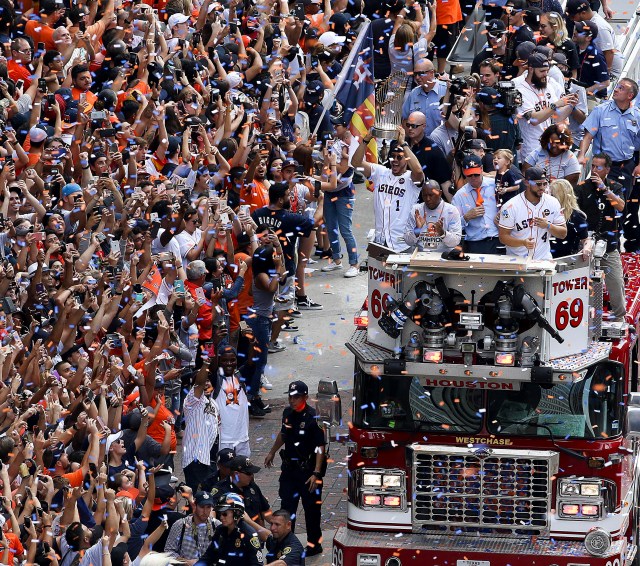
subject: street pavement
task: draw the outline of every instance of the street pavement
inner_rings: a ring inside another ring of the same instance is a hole
[[[343,270],[323,273],[320,268],[328,263],[325,259],[309,266],[311,271],[307,277],[307,294],[325,308],[318,311],[302,311],[304,316],[294,319],[299,331],[280,334],[280,338],[288,348],[284,352],[269,355],[266,374],[273,385],[273,390],[263,392],[263,399],[272,406],[272,412],[262,419],[251,419],[250,426],[252,460],[263,467],[264,459],[279,431],[282,411],[288,403],[286,393],[289,381],[300,379],[309,385],[310,403],[314,401],[319,381],[325,379],[337,381],[342,401],[342,425],[331,431],[330,459],[323,489],[322,524],[324,542],[322,555],[308,559],[307,563],[312,566],[330,564],[332,540],[336,529],[346,522],[347,455],[346,446],[342,443],[347,437],[351,410],[354,358],[344,345],[353,331],[353,315],[360,309],[367,293],[367,278],[365,272],[349,280],[342,275],[349,265],[345,253]],[[362,186],[358,186],[354,211],[353,227],[361,259],[366,258],[366,234],[373,227],[371,194]],[[260,470],[255,479],[274,509],[279,508],[278,487],[280,458],[276,455],[275,468]],[[304,515],[300,504],[300,518],[295,531],[306,545]]]

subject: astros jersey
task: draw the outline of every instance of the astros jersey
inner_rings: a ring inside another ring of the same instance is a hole
[[[421,189],[411,180],[411,171],[406,171],[402,176],[396,176],[386,167],[371,163],[371,174],[369,178],[374,187],[375,242],[386,246],[397,252],[405,250],[408,246],[404,241],[404,231],[412,211],[412,205],[416,204]]]
[[[423,202],[413,206],[405,230],[404,240],[409,246],[417,246],[420,251],[449,251],[460,243],[462,232],[460,214],[456,207],[442,200],[434,210],[429,209]],[[417,210],[425,220],[425,224],[421,230],[416,230],[415,214]],[[438,235],[435,230],[435,223],[442,219],[443,223],[444,235]]]
[[[531,237],[536,242],[531,259],[542,260],[552,259],[549,238],[550,234],[546,227],[539,228],[534,225],[534,218],[542,218],[553,225],[562,226],[566,224],[559,201],[554,197],[545,193],[538,204],[534,205],[525,198],[525,193],[521,193],[509,200],[501,209],[500,214],[499,227],[511,230],[511,236],[523,241]],[[507,254],[527,258],[530,250],[523,246],[514,248],[506,246]]]

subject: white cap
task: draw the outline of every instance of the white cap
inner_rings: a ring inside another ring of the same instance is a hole
[[[242,75],[238,72],[234,71],[227,73],[227,80],[231,89],[233,89],[237,87],[241,84],[243,80]]]
[[[346,41],[346,36],[341,36],[332,31],[329,31],[322,34],[318,39],[319,42],[326,47],[336,44],[342,44]]]
[[[112,434],[108,435],[106,442],[105,453],[105,454],[109,455],[109,450],[112,444],[117,441],[122,437],[123,433],[124,432],[120,431],[119,432]]]
[[[182,24],[186,22],[190,19],[186,14],[177,13],[169,17],[168,21],[168,25],[169,29],[173,29],[177,25]]]
[[[44,141],[47,137],[47,132],[40,128],[36,127],[32,127],[29,131],[30,141],[37,143]]]

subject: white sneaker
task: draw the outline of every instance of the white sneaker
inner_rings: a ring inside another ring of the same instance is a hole
[[[261,379],[261,389],[268,390],[272,390],[274,385],[270,382],[265,374],[262,374]]]
[[[323,272],[329,272],[342,269],[343,267],[342,263],[339,263],[331,262],[321,268],[322,273]]]
[[[268,343],[268,353],[272,353],[270,354],[281,352],[287,349],[286,345],[285,345],[278,340],[275,343],[271,342]]]
[[[350,266],[348,270],[344,273],[344,277],[347,278],[352,278],[357,276],[359,272],[359,270],[357,266]]]

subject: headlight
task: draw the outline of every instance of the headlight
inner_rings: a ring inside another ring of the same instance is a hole
[[[583,503],[583,504],[576,502],[563,502],[559,508],[559,517],[569,519],[592,519],[599,518],[602,514],[602,508],[600,503]]]
[[[359,470],[355,476],[356,480],[357,496],[353,498],[354,503],[364,509],[373,508],[397,511],[406,507],[406,485],[405,472],[397,468],[386,469],[382,468],[367,468]]]
[[[562,483],[560,488],[561,494],[564,496],[579,495],[580,491],[580,487],[579,484],[571,483]]]
[[[401,481],[401,476],[397,475],[386,475],[386,474],[382,476],[382,486],[389,488],[400,488],[402,484]]]
[[[363,476],[363,485],[373,487],[382,487],[382,475],[380,474],[365,473]]]
[[[561,513],[562,515],[573,516],[578,515],[580,511],[580,506],[577,504],[563,504],[561,508]]]
[[[380,495],[372,494],[363,494],[363,502],[364,506],[380,506],[381,502],[381,497]]]
[[[561,480],[560,487],[560,495],[563,496],[599,497],[601,493],[601,483],[597,481],[589,481],[567,480]]]
[[[582,514],[585,516],[599,516],[600,514],[600,506],[598,505],[582,505],[581,508]]]
[[[594,483],[581,483],[580,486],[580,494],[583,496],[600,496],[600,484]]]

